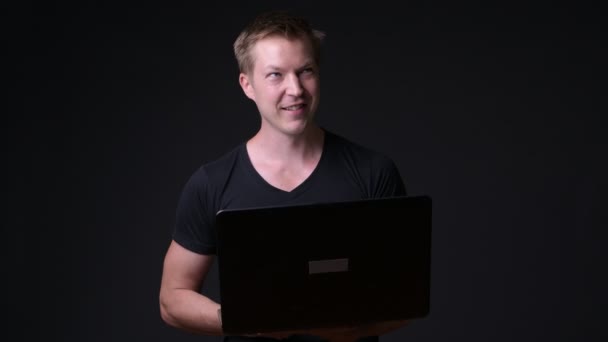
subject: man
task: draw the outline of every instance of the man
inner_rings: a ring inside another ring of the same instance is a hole
[[[222,335],[219,304],[199,292],[216,254],[215,215],[220,209],[285,204],[336,201],[405,195],[405,188],[394,162],[385,156],[358,145],[320,127],[314,120],[320,96],[319,60],[323,33],[312,29],[305,20],[282,12],[272,12],[260,15],[245,28],[234,43],[234,50],[240,69],[239,82],[246,96],[255,102],[261,116],[261,124],[258,132],[247,141],[218,159],[204,165],[193,174],[185,186],[178,204],[175,231],[165,258],[160,293],[161,316],[167,324],[190,332],[209,335]],[[264,337],[277,339],[291,337],[288,341],[317,341],[321,339],[350,342],[369,336],[365,341],[378,341],[375,336],[403,326],[406,322],[393,322],[375,326],[289,332],[270,334]],[[255,341],[257,337],[226,337],[224,341]]]

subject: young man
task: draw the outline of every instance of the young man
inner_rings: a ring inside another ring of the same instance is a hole
[[[219,313],[220,305],[199,292],[212,263],[216,248],[214,218],[219,209],[285,204],[337,201],[405,195],[405,187],[393,161],[385,156],[351,142],[319,126],[315,121],[315,113],[319,104],[320,92],[319,64],[322,33],[312,29],[305,20],[282,12],[273,12],[259,15],[239,36],[233,46],[240,70],[239,81],[246,96],[255,102],[261,116],[261,124],[258,132],[251,138],[222,157],[204,165],[193,174],[185,186],[178,204],[175,231],[165,258],[160,293],[160,306],[162,319],[170,325],[190,332],[211,335],[223,335]],[[291,337],[288,341],[318,341],[322,339],[351,342],[367,336],[373,336],[361,341],[378,341],[375,336],[403,326],[406,322],[394,322],[370,327],[355,327],[342,329],[297,331],[264,336],[277,339]],[[256,341],[255,337],[226,337],[224,341]]]

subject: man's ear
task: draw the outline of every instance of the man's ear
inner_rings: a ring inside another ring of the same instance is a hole
[[[239,78],[239,82],[242,89],[247,97],[255,101],[255,97],[254,93],[253,88],[248,75],[244,73],[240,73]]]

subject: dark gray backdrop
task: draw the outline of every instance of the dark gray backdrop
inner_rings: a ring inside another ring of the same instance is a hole
[[[153,2],[139,6],[21,4],[10,9],[9,49],[17,58],[8,65],[17,77],[7,93],[8,107],[4,128],[8,197],[4,228],[4,264],[8,266],[8,301],[18,334],[24,340],[103,341],[214,341],[218,338],[197,337],[166,327],[159,317],[158,296],[162,259],[170,240],[176,202],[184,182],[199,165],[216,157],[255,133],[259,118],[254,106],[240,91],[231,44],[246,21],[263,8],[294,8],[327,33],[322,68],[322,100],[318,119],[327,127],[395,158],[411,194],[428,194],[434,198],[432,309],[429,317],[383,337],[381,341],[604,341],[608,335],[600,325],[606,318],[608,281],[605,276],[607,140],[604,98],[605,31],[597,9],[579,7],[464,7],[460,5],[362,5],[330,10],[328,2],[309,2],[288,7],[272,1],[256,7],[229,3],[184,5]],[[205,291],[216,298],[216,273]]]

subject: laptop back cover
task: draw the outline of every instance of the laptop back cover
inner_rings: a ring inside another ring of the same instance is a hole
[[[224,334],[242,334],[364,324],[381,321],[421,318],[429,314],[430,304],[431,199],[427,196],[416,196],[363,200],[359,201],[259,208],[222,210],[218,213],[216,219],[218,230],[218,265]]]

